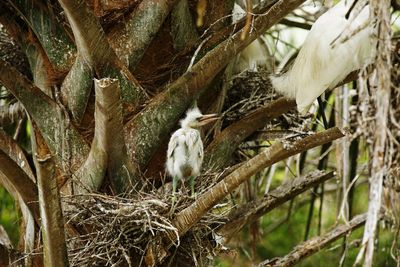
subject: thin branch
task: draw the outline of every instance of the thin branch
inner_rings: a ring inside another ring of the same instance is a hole
[[[388,121],[391,93],[391,45],[390,4],[389,0],[380,1],[376,0],[370,0],[370,11],[372,19],[377,23],[376,31],[377,45],[377,51],[376,68],[374,74],[370,80],[378,88],[374,91],[376,102],[375,129],[374,142],[372,153],[372,159],[368,211],[368,216],[364,233],[361,249],[356,259],[356,263],[360,263],[365,255],[364,267],[369,267],[373,265],[373,258],[375,238],[381,205],[383,190],[383,179],[388,173],[388,167],[386,163],[387,160],[385,152],[387,148],[387,141]]]
[[[248,137],[258,129],[265,125],[269,121],[287,112],[295,107],[296,105],[295,101],[284,98],[280,98],[256,110],[237,122],[224,129],[212,142],[206,149],[205,158],[205,169],[209,168],[218,169],[224,167],[229,161],[232,155],[239,145]]]
[[[278,266],[280,267],[293,266],[308,257],[316,253],[333,242],[337,240],[341,237],[364,225],[366,218],[366,214],[362,214],[357,216],[347,224],[338,226],[324,235],[315,237],[295,247],[290,253],[283,257],[264,261],[257,265],[257,267],[269,267]]]
[[[229,239],[234,234],[241,230],[245,226],[259,218],[278,206],[304,192],[315,185],[320,184],[334,177],[334,172],[326,173],[319,171],[314,171],[304,176],[283,184],[262,198],[245,204],[234,210],[228,215],[226,223],[217,231],[218,235],[222,236],[226,239]]]

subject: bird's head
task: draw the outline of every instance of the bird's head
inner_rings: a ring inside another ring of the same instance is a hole
[[[196,107],[187,111],[186,117],[180,122],[182,128],[199,128],[209,123],[218,119],[220,117],[216,114],[211,114],[203,115],[197,107]]]

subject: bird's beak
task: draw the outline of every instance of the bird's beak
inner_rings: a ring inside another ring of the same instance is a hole
[[[203,116],[199,118],[199,122],[200,126],[202,126],[214,121],[218,120],[220,117],[219,118],[218,114],[206,114],[208,115],[203,115]]]

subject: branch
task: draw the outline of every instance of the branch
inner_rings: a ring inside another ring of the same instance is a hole
[[[241,40],[239,32],[234,35],[217,46],[203,57],[200,61],[162,92],[154,98],[152,102],[139,114],[126,124],[125,130],[126,136],[126,140],[129,140],[128,147],[129,156],[137,161],[141,168],[145,167],[151,157],[162,141],[166,139],[179,118],[194,100],[201,94],[203,90],[224,67],[229,63],[232,58],[260,35],[299,5],[306,0],[284,0],[278,2],[269,9],[264,16],[260,16],[255,20],[253,25],[256,30],[252,31],[245,40]]]
[[[242,164],[230,174],[211,188],[206,192],[199,196],[195,202],[177,214],[173,222],[176,232],[168,232],[161,236],[156,237],[154,242],[148,246],[147,253],[158,250],[158,260],[161,262],[168,253],[166,251],[171,247],[173,242],[177,239],[176,231],[178,236],[182,236],[196,223],[201,219],[204,214],[241,184],[253,175],[265,168],[270,166],[275,163],[303,151],[313,148],[322,144],[327,143],[344,136],[341,130],[337,128],[332,128],[322,132],[317,133],[296,141],[284,143],[278,141],[269,148]]]
[[[289,266],[293,266],[308,257],[316,253],[333,242],[337,240],[341,237],[364,225],[366,218],[366,214],[362,214],[355,217],[346,225],[342,225],[338,226],[329,232],[321,236],[315,237],[295,247],[290,253],[283,257],[264,261],[257,265],[257,267],[269,267],[278,266],[282,267]]]
[[[56,69],[56,70],[62,74],[68,71],[74,59],[76,53],[76,49],[72,41],[66,33],[62,26],[57,21],[54,16],[46,6],[38,1],[22,0],[8,0],[8,2],[23,18],[36,35],[47,55],[51,63]]]
[[[217,232],[226,239],[229,239],[234,234],[241,230],[245,226],[267,213],[273,209],[316,185],[320,184],[334,177],[334,172],[325,173],[321,171],[314,171],[302,177],[286,182],[288,183],[283,184],[262,198],[245,204],[234,210],[227,216],[227,221]]]
[[[173,40],[173,44],[174,48],[178,51],[183,51],[185,48],[192,47],[199,37],[193,19],[193,17],[189,9],[188,0],[179,0],[173,9],[171,13],[171,35]]]
[[[88,62],[89,66],[93,68],[98,77],[103,77],[116,78],[120,81],[122,98],[128,104],[130,108],[137,108],[139,104],[144,99],[144,93],[143,89],[127,68],[118,58],[113,49],[112,49],[98,20],[87,6],[84,0],[58,0],[64,10],[73,31],[79,54],[77,61],[83,61]],[[75,75],[79,74],[77,78],[79,84],[88,84],[91,79],[90,70],[84,65],[85,70],[79,70],[81,64],[75,63],[73,71]],[[91,87],[74,88],[76,85],[73,79],[68,79],[64,85],[65,90],[72,91],[69,93],[71,96],[79,94],[79,93],[72,90],[88,90],[81,94],[88,97]],[[80,102],[87,103],[85,98]]]
[[[373,264],[373,258],[375,237],[378,226],[379,212],[381,208],[383,189],[383,182],[388,173],[388,158],[387,154],[388,144],[388,125],[389,111],[391,96],[391,71],[392,67],[391,54],[391,25],[390,0],[381,1],[373,0],[370,3],[370,16],[378,25],[374,30],[374,38],[376,38],[376,44],[377,55],[375,65],[375,70],[370,80],[371,84],[378,89],[374,91],[376,104],[375,123],[375,131],[373,139],[374,142],[371,154],[371,173],[368,209],[368,215],[363,237],[361,249],[356,259],[356,264],[360,263],[365,255],[364,267],[371,267]]]
[[[59,191],[57,183],[56,172],[53,159],[46,145],[42,142],[42,138],[38,132],[35,136],[36,141],[34,142],[35,160],[38,176],[39,202],[41,217],[41,228],[43,244],[44,266],[68,266],[67,250],[65,240],[64,224]]]
[[[181,235],[187,232],[191,227],[195,223],[211,208],[242,183],[261,170],[272,165],[273,164],[298,153],[335,140],[344,136],[341,130],[335,127],[319,133],[314,134],[294,142],[283,143],[282,141],[278,141],[270,147],[256,156],[244,163],[236,170],[199,197],[194,203],[177,214],[175,221],[175,225]]]
[[[140,3],[130,15],[128,19],[117,26],[110,35],[109,39],[118,56],[123,60],[130,70],[134,70],[135,67],[139,62],[144,54],[146,49],[157,34],[174,5],[177,0],[142,0]]]
[[[136,176],[133,175],[134,169],[128,160],[126,151],[125,142],[123,137],[122,110],[122,104],[120,100],[120,93],[118,80],[105,78],[100,80],[95,80],[96,99],[95,112],[95,132],[90,152],[86,161],[78,173],[79,180],[83,183],[84,188],[77,190],[82,193],[82,189],[89,192],[98,190],[102,183],[107,169],[111,180],[119,193],[124,192],[129,184],[138,182],[129,180]]]
[[[287,112],[296,106],[295,100],[291,100],[284,98],[280,98],[254,111],[239,121],[229,126],[218,135],[207,148],[205,155],[206,160],[205,161],[204,169],[219,169],[225,167],[231,158],[231,156],[240,144],[255,131],[265,125],[269,121]]]
[[[0,81],[24,106],[26,110],[38,126],[58,164],[65,167],[64,158],[71,156],[71,164],[73,168],[80,166],[88,152],[88,147],[86,143],[74,126],[68,123],[67,118],[63,117],[62,112],[53,100],[51,99],[43,92],[15,69],[6,62],[0,59]],[[63,142],[59,142],[59,140],[64,140],[69,143],[71,151],[65,151]],[[65,155],[69,152],[72,155]],[[62,127],[67,128],[62,131]]]

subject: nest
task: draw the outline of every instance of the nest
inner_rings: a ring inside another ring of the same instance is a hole
[[[283,97],[273,89],[269,77],[270,74],[266,71],[261,69],[258,71],[252,71],[248,70],[234,77],[231,88],[229,89],[223,109],[223,117],[224,119],[223,128],[241,119],[255,110],[281,97]],[[301,116],[296,110],[292,110],[274,119],[267,122],[263,130],[266,131],[280,129],[290,130],[296,132],[306,132],[310,124],[310,115]]]
[[[209,212],[180,240],[177,231],[173,224],[173,214],[171,210],[171,195],[168,189],[144,193],[127,194],[123,197],[92,194],[69,196],[64,199],[65,204],[69,207],[65,213],[68,224],[72,229],[67,240],[70,266],[137,266],[148,265],[149,248],[159,241],[160,233],[175,233],[177,238],[165,262],[173,262],[181,266],[195,265],[200,260],[204,265],[208,265],[204,261],[216,254],[217,248],[212,236],[213,229],[219,226],[221,213]],[[194,199],[185,194],[181,193],[175,207],[175,214],[192,203]]]

